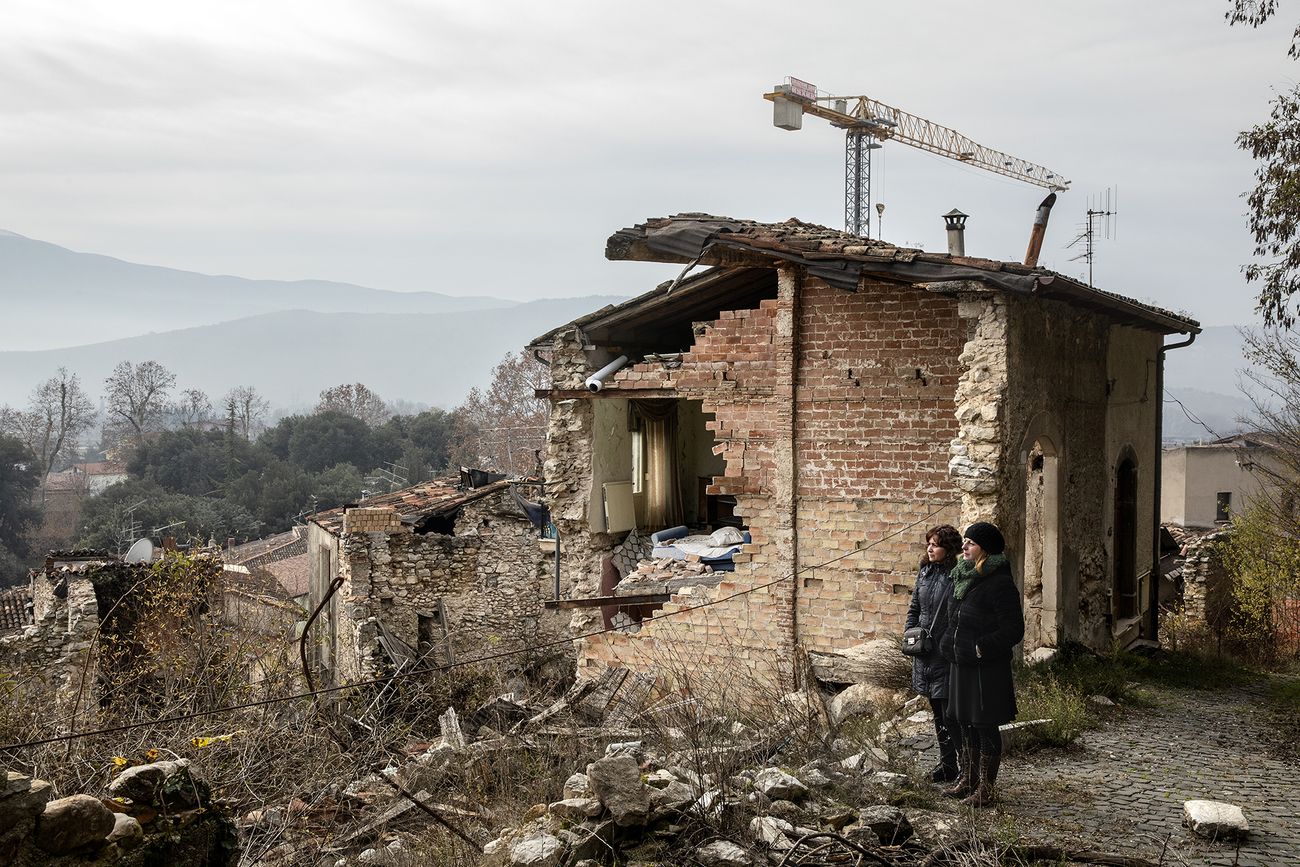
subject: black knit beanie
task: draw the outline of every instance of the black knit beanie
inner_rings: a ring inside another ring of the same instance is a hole
[[[1002,554],[1005,549],[1005,540],[999,529],[991,523],[985,522],[978,522],[971,525],[965,530],[964,537],[978,544],[989,555]]]

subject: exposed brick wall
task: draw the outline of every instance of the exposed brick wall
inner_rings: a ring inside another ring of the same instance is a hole
[[[799,566],[803,568],[843,556],[865,542],[875,546],[824,568],[802,572],[799,591],[799,636],[804,646],[818,651],[839,648],[885,633],[901,632],[927,525],[957,521],[956,490],[947,472],[950,442],[958,433],[953,400],[960,374],[959,357],[966,333],[954,299],[906,287],[865,281],[859,293],[846,293],[811,279],[803,287],[796,400],[799,493],[798,512]],[[922,525],[898,532],[918,520]]]
[[[802,573],[755,592],[725,598],[784,577],[799,567],[824,562],[895,532],[958,496],[947,475],[948,445],[959,429],[952,411],[964,331],[954,300],[917,290],[872,283],[854,295],[808,280],[799,291],[794,273],[782,273],[777,299],[762,301],[756,309],[724,311],[716,321],[696,326],[696,341],[675,369],[658,362],[636,364],[617,373],[607,387],[630,396],[643,391],[700,400],[727,467],[710,492],[735,495],[754,542],[736,557],[737,572],[715,588],[698,588],[663,607],[660,616],[710,600],[727,599],[717,606],[645,622],[637,635],[613,634],[583,641],[579,662],[588,673],[612,663],[671,670],[677,658],[692,659],[696,678],[745,666],[752,680],[789,684],[796,617],[800,643],[809,649],[843,648],[882,632],[901,631],[925,528],[918,527],[830,567]],[[929,522],[956,521],[957,506],[949,505]]]
[[[615,374],[609,387],[632,396],[640,390],[668,391],[679,397],[701,401],[703,411],[715,417],[706,423],[727,463],[723,477],[716,477],[708,492],[736,496],[736,513],[745,519],[754,542],[736,557],[737,568],[731,580],[712,588],[694,588],[663,607],[661,614],[723,598],[791,573],[793,561],[793,418],[792,395],[797,276],[782,270],[778,279],[778,298],[761,301],[757,308],[723,311],[715,322],[697,325],[694,343],[677,368],[656,362],[636,364]],[[647,618],[635,637],[616,633],[583,641],[579,654],[580,673],[591,674],[612,663],[655,669],[681,686],[687,672],[677,670],[685,660],[696,685],[721,673],[723,681],[735,681],[739,665],[750,683],[770,683],[774,692],[793,681],[792,582],[788,580],[706,609],[679,614],[661,622]],[[590,629],[596,625],[588,619],[581,622]]]

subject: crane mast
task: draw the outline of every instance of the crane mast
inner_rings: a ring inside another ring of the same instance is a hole
[[[881,141],[894,141],[1056,192],[1068,189],[1070,182],[1056,172],[1034,163],[979,144],[961,133],[866,96],[837,96],[821,94],[815,86],[794,77],[763,96],[774,104],[774,126],[789,130],[801,129],[803,115],[808,113],[846,131],[845,168],[845,230],[868,238],[871,203],[871,152],[881,146]]]

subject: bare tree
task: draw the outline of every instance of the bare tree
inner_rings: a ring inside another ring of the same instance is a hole
[[[536,390],[547,385],[550,370],[525,352],[505,356],[492,370],[492,380],[486,390],[473,388],[455,413],[452,459],[460,463],[515,474],[531,473],[536,463],[535,452],[544,447],[549,414],[549,402],[536,396]]]
[[[168,395],[176,380],[176,376],[156,361],[144,361],[137,365],[122,360],[105,381],[105,395],[108,417],[106,428],[116,435],[108,438],[119,440],[124,436],[139,440],[145,433],[159,428],[166,412]]]
[[[6,407],[0,408],[0,431],[21,440],[37,458],[43,492],[45,478],[75,444],[79,436],[89,428],[96,415],[94,406],[81,387],[78,377],[62,368],[32,391],[26,411]]]
[[[182,428],[198,427],[213,419],[213,407],[206,393],[198,389],[187,389],[182,391],[179,399],[169,409],[176,425]]]
[[[228,391],[225,397],[225,405],[229,416],[233,417],[235,429],[247,440],[251,440],[264,426],[264,421],[270,409],[270,403],[257,392],[253,386],[238,386]]]
[[[382,424],[393,415],[383,400],[366,386],[360,382],[352,384],[342,384],[322,391],[315,411],[318,413],[332,411],[356,417],[372,427]]]

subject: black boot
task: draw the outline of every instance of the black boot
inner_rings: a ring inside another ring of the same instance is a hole
[[[941,728],[937,724],[938,744],[940,755],[940,762],[931,772],[930,778],[933,783],[948,783],[958,780],[962,774],[961,752],[945,727]]]
[[[985,753],[981,757],[979,774],[980,778],[973,787],[971,793],[961,802],[974,808],[982,808],[992,806],[995,800],[995,793],[994,786],[1000,765],[1000,754],[993,754]]]
[[[961,775],[954,785],[946,789],[942,793],[945,797],[958,798],[965,798],[971,794],[979,784],[981,749],[977,735],[965,738],[965,747],[960,756],[960,763]]]

